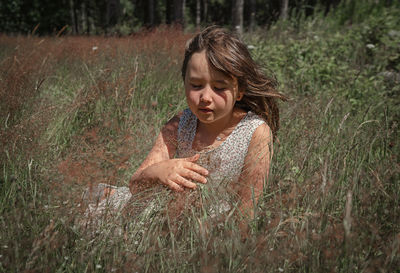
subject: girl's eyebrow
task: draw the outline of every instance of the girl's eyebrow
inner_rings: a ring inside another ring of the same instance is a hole
[[[190,76],[189,81],[198,81],[203,80],[201,78],[197,77],[191,77]]]
[[[228,84],[230,83],[226,80],[216,80],[213,82],[218,83],[224,84]]]
[[[214,80],[211,82],[222,84],[229,84],[229,81],[228,80],[220,79],[216,79],[218,80]],[[199,77],[195,77],[191,76],[189,79],[189,81],[202,81],[203,79]]]

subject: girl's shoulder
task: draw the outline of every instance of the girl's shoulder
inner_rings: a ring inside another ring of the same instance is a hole
[[[240,122],[239,121],[238,127],[245,127],[244,131],[250,132],[254,132],[259,126],[264,125],[262,126],[266,126],[269,128],[265,120],[258,115],[251,111],[250,110]]]
[[[250,145],[261,141],[263,142],[268,139],[271,131],[265,120],[258,115],[253,112],[249,111],[243,119],[241,120],[232,133],[232,136],[228,137],[228,141],[231,145],[229,146],[236,147],[244,147],[243,153],[246,154],[247,150]]]
[[[177,141],[178,132],[179,124],[181,117],[184,113],[180,112],[169,120],[163,127],[161,130],[161,134],[163,138],[165,143],[167,146],[169,150],[175,150]]]
[[[249,112],[249,121],[250,125],[252,128],[252,137],[251,142],[257,141],[255,142],[257,142],[261,139],[267,140],[267,142],[273,141],[272,140],[272,130],[264,119],[258,115],[252,112]]]

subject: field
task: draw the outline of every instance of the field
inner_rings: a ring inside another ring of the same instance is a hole
[[[400,146],[399,142],[400,90],[400,10],[392,8],[365,13],[362,20],[341,24],[336,16],[303,18],[298,22],[279,22],[267,29],[260,29],[243,37],[253,55],[280,83],[279,90],[290,97],[290,102],[281,103],[281,127],[275,147],[271,173],[255,213],[257,218],[249,223],[249,235],[242,239],[236,217],[210,217],[203,207],[219,198],[218,193],[201,190],[202,206],[187,207],[181,212],[165,205],[173,197],[184,208],[186,197],[168,194],[166,190],[152,196],[162,208],[157,215],[142,214],[140,220],[130,218],[129,208],[118,216],[105,219],[95,231],[79,227],[76,220],[81,218],[85,207],[81,197],[84,189],[100,183],[108,183],[119,186],[125,185],[148,152],[161,126],[175,114],[186,107],[180,71],[185,41],[193,35],[168,26],[128,37],[29,37],[0,35],[0,167],[0,272],[398,272],[400,265]]]

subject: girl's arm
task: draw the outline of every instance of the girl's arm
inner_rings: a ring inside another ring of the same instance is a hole
[[[244,166],[239,181],[240,182],[238,192],[241,203],[239,207],[243,215],[253,218],[253,202],[256,204],[261,193],[262,195],[264,183],[268,177],[271,158],[273,153],[272,149],[273,144],[272,137],[272,132],[267,124],[262,124],[257,128],[253,134],[245,160]]]
[[[143,184],[146,182],[160,182],[175,191],[181,191],[185,188],[196,188],[196,184],[189,180],[194,180],[202,183],[206,183],[206,179],[205,177],[208,173],[208,171],[195,163],[198,159],[198,155],[188,158],[174,159],[177,145],[177,135],[179,120],[180,116],[176,116],[165,124],[157,138],[153,147],[146,158],[133,175],[130,181],[130,189],[133,194],[135,191],[135,187]]]

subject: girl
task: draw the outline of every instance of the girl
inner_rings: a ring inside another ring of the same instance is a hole
[[[161,184],[174,191],[180,192],[195,189],[203,183],[207,187],[224,182],[225,187],[234,192],[239,200],[239,208],[243,214],[251,215],[253,201],[257,202],[258,198],[262,192],[264,182],[268,176],[270,162],[272,155],[272,145],[279,126],[279,114],[276,99],[286,100],[285,96],[277,92],[275,81],[264,75],[260,68],[252,59],[246,45],[230,32],[217,26],[212,26],[205,29],[187,43],[182,68],[182,76],[184,83],[186,97],[189,108],[166,123],[158,137],[151,151],[132,177],[129,188],[105,187],[104,193],[114,206],[126,203],[132,194],[146,184]],[[224,210],[228,210],[231,206],[224,206]]]

